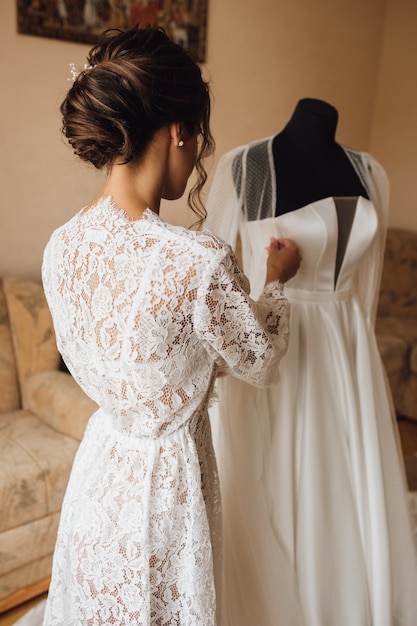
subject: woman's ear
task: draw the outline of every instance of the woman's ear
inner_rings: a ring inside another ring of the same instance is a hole
[[[170,125],[171,138],[174,143],[175,146],[181,147],[183,144],[183,131],[182,124],[179,122],[175,122]]]

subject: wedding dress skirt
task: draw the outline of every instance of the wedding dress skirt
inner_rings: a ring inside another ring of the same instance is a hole
[[[293,238],[302,250],[303,260],[298,274],[286,284],[285,292],[291,303],[289,350],[280,365],[281,383],[261,390],[227,376],[218,381],[218,418],[212,413],[222,493],[224,529],[223,613],[226,626],[272,626],[294,624],[308,626],[415,626],[417,622],[417,560],[401,454],[391,398],[360,276],[360,267],[374,267],[369,258],[379,229],[376,208],[369,199],[357,198],[350,236],[337,274],[335,269],[338,241],[338,225],[334,199],[329,197],[277,217],[245,222],[240,226],[244,272],[249,276],[253,298],[265,282],[265,245],[271,236]],[[367,280],[378,282],[369,269]]]

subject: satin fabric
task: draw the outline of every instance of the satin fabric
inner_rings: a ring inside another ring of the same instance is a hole
[[[243,267],[251,282],[253,298],[265,281],[266,246],[270,236],[294,238],[301,250],[303,260],[298,274],[286,284],[285,293],[291,303],[289,349],[280,366],[281,383],[263,390],[224,376],[218,383],[219,404],[212,411],[215,446],[219,464],[224,519],[223,622],[224,626],[293,626],[414,626],[417,622],[417,559],[403,466],[391,398],[373,330],[374,298],[369,296],[379,283],[367,285],[362,269],[379,267],[375,250],[381,247],[381,227],[376,205],[362,196],[357,200],[353,223],[339,274],[335,277],[338,225],[334,198],[325,198],[287,214],[256,221],[241,221],[239,231],[242,245]],[[376,278],[370,270],[368,281]]]

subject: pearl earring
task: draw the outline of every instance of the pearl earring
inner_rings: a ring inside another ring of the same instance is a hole
[[[184,145],[184,141],[182,140],[181,139],[178,143],[178,147],[183,147]]]

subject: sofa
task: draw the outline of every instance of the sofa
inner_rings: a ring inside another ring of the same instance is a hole
[[[51,572],[51,565],[61,505],[72,462],[89,417],[96,409],[95,403],[87,397],[69,374],[62,371],[51,318],[42,287],[35,282],[13,277],[0,278],[0,613],[47,590]]]
[[[417,420],[417,232],[396,228],[388,228],[376,323],[376,333],[378,344],[390,384],[397,416]]]

